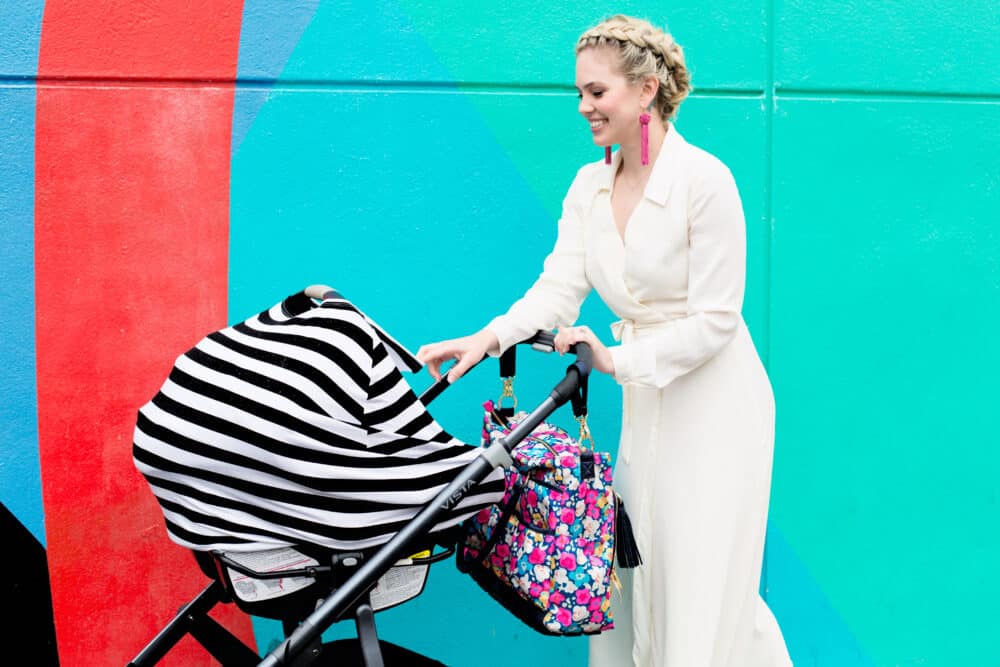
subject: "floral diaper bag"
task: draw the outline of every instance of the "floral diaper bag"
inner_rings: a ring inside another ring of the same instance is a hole
[[[633,567],[641,562],[622,503],[613,490],[610,454],[588,450],[561,428],[544,421],[512,451],[513,464],[506,469],[506,491],[501,503],[484,509],[463,524],[464,538],[457,551],[458,568],[469,575],[498,602],[532,628],[544,634],[566,636],[601,633],[614,627],[611,611],[611,593],[617,581],[614,571],[617,546],[619,567]],[[491,400],[484,404],[484,445],[508,433],[525,414],[514,415],[509,423],[497,414]]]

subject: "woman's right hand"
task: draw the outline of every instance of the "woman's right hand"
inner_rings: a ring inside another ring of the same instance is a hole
[[[448,381],[453,382],[457,380],[474,365],[484,358],[490,351],[499,349],[499,343],[495,334],[487,328],[471,335],[429,344],[420,347],[416,355],[418,360],[425,365],[436,382],[441,376],[440,364],[453,359],[457,361],[448,372]]]

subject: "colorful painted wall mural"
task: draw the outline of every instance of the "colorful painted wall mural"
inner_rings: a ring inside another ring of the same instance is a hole
[[[410,348],[480,327],[533,281],[554,239],[561,199],[580,164],[601,158],[576,110],[572,49],[579,32],[619,10],[668,26],[685,49],[695,89],[678,116],[677,129],[732,167],[747,213],[749,261],[745,317],[774,383],[779,421],[763,591],[782,625],[797,667],[992,666],[998,663],[999,458],[994,420],[1000,356],[994,333],[1000,322],[1000,52],[1000,4],[978,0],[944,11],[928,2],[816,3],[799,0],[597,4],[514,0],[486,5],[452,0],[117,2],[19,0],[0,4],[0,299],[5,316],[0,345],[0,516],[16,573],[5,589],[15,606],[10,636],[28,637],[41,665],[123,665],[206,583],[190,553],[170,542],[151,491],[131,464],[131,437],[137,410],[159,387],[177,355],[208,332],[244,318],[313,283],[334,285]],[[587,640],[537,636],[447,563],[434,567],[421,597],[377,616],[380,635],[451,665],[506,665],[512,649],[561,665],[585,665]],[[432,412],[455,435],[477,443],[480,404],[501,391],[496,373],[485,364],[435,402]],[[590,426],[599,447],[616,451],[620,397],[612,379],[594,377]],[[564,361],[541,355],[519,363],[518,396],[527,405],[540,401],[563,371]],[[264,655],[282,637],[279,624],[227,609],[218,619]],[[610,344],[612,315],[592,296],[580,316]],[[196,642],[184,640],[163,665],[213,665]],[[431,383],[425,372],[411,378],[417,390]],[[330,638],[354,631],[337,623]]]

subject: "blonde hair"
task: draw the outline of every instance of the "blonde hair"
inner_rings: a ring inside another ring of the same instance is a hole
[[[674,117],[680,104],[691,91],[690,74],[686,66],[682,49],[669,33],[654,26],[648,21],[619,14],[605,20],[582,34],[578,40],[575,49],[577,55],[585,49],[609,46],[617,53],[622,73],[632,85],[651,75],[658,79],[659,85],[653,104],[664,123]]]

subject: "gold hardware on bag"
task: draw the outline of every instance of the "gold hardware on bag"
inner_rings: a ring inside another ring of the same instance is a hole
[[[517,399],[514,393],[513,384],[514,380],[513,376],[508,378],[502,378],[503,383],[502,392],[497,404],[499,409],[502,407],[504,398],[512,398],[512,410],[516,413],[517,403]]]
[[[614,588],[618,593],[620,599],[624,600],[622,592],[622,588],[621,583],[616,570],[612,569],[611,578],[611,582]]]
[[[576,418],[580,425],[580,431],[578,440],[582,448],[585,441],[589,439],[590,445],[590,449],[594,451],[594,442],[587,423],[587,415],[581,415]]]

